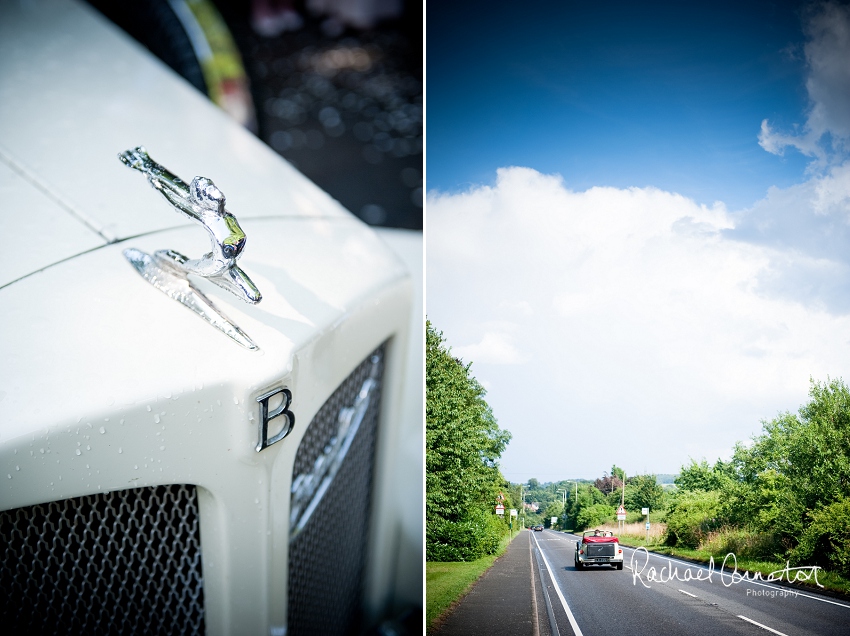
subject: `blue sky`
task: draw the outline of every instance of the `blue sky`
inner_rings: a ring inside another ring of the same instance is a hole
[[[430,319],[486,388],[497,420],[514,435],[500,466],[511,481],[599,476],[615,462],[630,474],[675,472],[689,460],[728,458],[734,444],[761,432],[761,422],[806,402],[810,379],[850,378],[850,7],[847,2],[712,4],[580,3],[428,2],[426,36],[426,310]],[[613,441],[600,453],[582,451],[581,436],[601,430]]]
[[[622,187],[651,185],[680,193],[707,204],[720,198],[733,208],[746,207],[762,197],[770,185],[787,186],[798,181],[807,161],[798,154],[779,158],[762,151],[757,138],[761,121],[766,118],[785,128],[801,122],[800,115],[807,105],[799,3],[777,2],[718,3],[546,2],[524,4],[497,2],[428,2],[427,10],[428,187],[451,191],[494,180],[495,168],[517,164],[562,175],[568,187],[582,189],[599,184]]]

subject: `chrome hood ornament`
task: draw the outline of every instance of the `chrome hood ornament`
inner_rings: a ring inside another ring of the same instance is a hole
[[[199,275],[230,291],[243,300],[253,304],[260,302],[261,294],[245,272],[235,264],[246,244],[246,237],[235,217],[225,209],[225,196],[210,179],[196,176],[189,185],[164,167],[151,159],[144,147],[140,146],[117,155],[124,164],[145,174],[150,184],[164,196],[169,203],[186,216],[204,226],[211,238],[211,251],[198,259],[190,259],[173,250],[158,250],[153,256],[158,262],[179,272]]]
[[[204,227],[210,236],[211,251],[198,259],[190,259],[176,251],[168,249],[156,251],[152,256],[132,248],[124,250],[124,256],[148,282],[189,308],[245,347],[252,349],[258,348],[245,333],[222,314],[188,279],[189,274],[200,276],[231,292],[242,300],[252,304],[260,302],[262,295],[248,276],[236,263],[245,247],[246,237],[237,220],[225,207],[225,196],[210,179],[197,176],[188,184],[150,157],[144,147],[140,146],[117,155],[122,163],[145,174],[149,182],[178,211]]]

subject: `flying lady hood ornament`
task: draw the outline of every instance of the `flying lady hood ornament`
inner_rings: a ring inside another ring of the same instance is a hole
[[[252,349],[258,348],[245,333],[228,319],[196,288],[189,282],[188,274],[200,276],[227,290],[248,303],[257,304],[262,298],[260,292],[248,276],[236,263],[245,247],[246,237],[237,220],[225,207],[225,196],[210,179],[197,176],[188,184],[150,157],[144,147],[140,146],[117,155],[124,164],[145,174],[149,182],[178,211],[204,227],[210,236],[211,251],[196,260],[170,249],[158,250],[151,256],[133,248],[124,250],[125,257],[148,282],[189,308],[245,347]]]

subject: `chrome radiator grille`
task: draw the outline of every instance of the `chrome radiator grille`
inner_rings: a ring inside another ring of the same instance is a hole
[[[197,494],[194,486],[173,485],[98,494],[0,512],[0,623],[9,634],[204,634],[204,610]]]
[[[384,349],[383,345],[360,364],[323,406],[308,427],[297,452],[294,466],[289,558],[289,595],[287,636],[310,634],[336,635],[357,631],[362,595],[362,581],[367,540],[375,446],[377,431]]]

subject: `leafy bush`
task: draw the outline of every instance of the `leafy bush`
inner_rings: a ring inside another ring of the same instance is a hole
[[[850,499],[845,498],[810,514],[810,523],[801,536],[799,545],[789,554],[794,564],[816,565],[850,578],[850,524],[846,521],[850,515]]]
[[[694,549],[707,537],[709,532],[716,531],[720,524],[718,517],[720,509],[720,493],[713,491],[680,492],[667,515],[667,536],[666,541],[667,545],[686,547]]]
[[[504,523],[495,515],[488,513],[479,513],[457,522],[438,519],[428,524],[427,532],[426,559],[430,561],[447,562],[452,561],[472,561],[496,552],[506,531]]]

